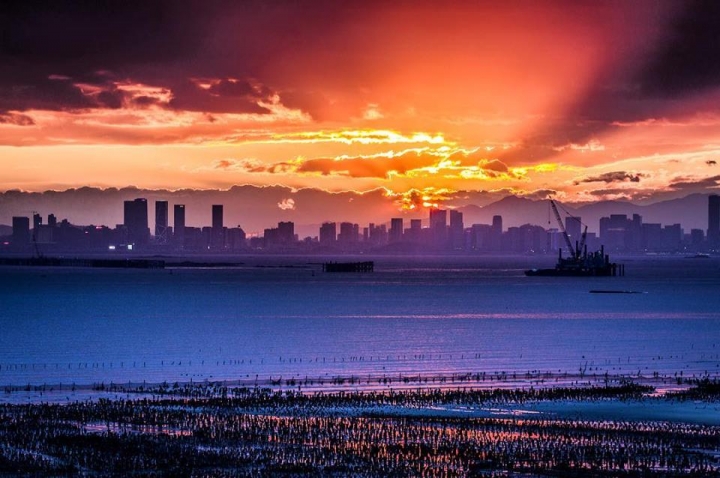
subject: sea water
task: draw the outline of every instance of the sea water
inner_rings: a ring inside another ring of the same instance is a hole
[[[493,375],[534,373],[624,376],[717,377],[720,372],[720,259],[687,259],[680,256],[625,258],[627,276],[611,278],[525,277],[524,268],[552,266],[553,258],[531,257],[501,258],[470,256],[466,257],[376,257],[373,273],[323,273],[316,257],[245,257],[241,266],[224,268],[169,268],[161,270],[8,267],[0,269],[0,386],[162,382],[316,380],[343,377],[400,379],[404,376],[449,377],[465,373]],[[591,293],[595,290],[611,290],[635,293]]]

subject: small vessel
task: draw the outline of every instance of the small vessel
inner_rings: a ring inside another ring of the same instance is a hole
[[[555,268],[526,270],[524,275],[532,276],[623,276],[625,271],[623,264],[610,263],[609,256],[604,253],[604,249],[588,254],[586,248],[582,255],[575,255],[566,258],[562,257],[562,249],[560,249],[558,261]]]
[[[569,252],[571,256],[564,258],[562,254],[562,248],[559,249],[559,257],[555,268],[549,269],[532,269],[524,271],[526,276],[623,276],[625,271],[622,264],[611,263],[603,248],[593,253],[588,253],[586,244],[587,226],[585,226],[580,243],[573,246],[569,236],[563,224],[555,202],[550,198],[550,204],[558,223]]]
[[[346,263],[328,262],[323,264],[323,272],[374,272],[374,261],[365,261],[363,262],[352,262]]]

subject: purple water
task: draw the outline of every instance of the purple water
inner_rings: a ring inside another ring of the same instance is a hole
[[[232,269],[117,270],[56,268],[0,268],[0,385],[77,384],[174,381],[237,380],[343,376],[374,377],[417,374],[563,372],[648,376],[652,374],[717,377],[720,372],[720,259],[665,257],[625,260],[628,276],[613,278],[570,278],[524,277],[523,268],[552,265],[553,258],[375,258],[375,273],[360,274],[320,273],[316,258],[244,258],[245,267]],[[632,290],[638,294],[593,294],[592,289]],[[266,265],[295,267],[256,267]]]

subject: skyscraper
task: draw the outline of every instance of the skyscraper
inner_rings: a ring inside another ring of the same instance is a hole
[[[503,229],[503,219],[501,215],[495,215],[492,220],[492,224],[490,230],[489,245],[491,250],[496,251],[501,249]]]
[[[321,225],[319,232],[319,240],[320,244],[327,245],[331,245],[335,243],[337,235],[337,228],[335,222],[326,222]]]
[[[277,227],[278,231],[278,238],[281,243],[288,244],[292,243],[295,239],[294,226],[294,222],[288,221],[286,222],[279,222]]]
[[[127,230],[128,238],[128,243],[142,246],[147,244],[149,236],[147,200],[143,198],[139,198],[132,201],[124,201],[124,224]]]
[[[432,245],[436,247],[445,247],[447,244],[448,235],[447,224],[447,210],[435,209],[430,209],[429,220]]]
[[[155,240],[157,244],[168,244],[168,201],[155,201]]]
[[[567,216],[565,219],[565,228],[568,235],[573,243],[580,240],[581,236],[582,224],[580,217],[572,216]]]
[[[12,244],[14,248],[27,246],[30,242],[30,221],[28,217],[16,217],[18,216],[12,218]]]
[[[173,240],[176,249],[180,249],[184,248],[185,238],[185,205],[179,204],[174,205]]]
[[[708,226],[707,235],[708,241],[711,246],[717,246],[720,242],[720,195],[710,195],[708,199]]]
[[[215,230],[221,230],[223,227],[223,205],[212,205],[212,228]]]
[[[389,232],[389,242],[393,243],[401,241],[403,238],[403,230],[404,226],[403,222],[403,218],[391,218],[391,226]]]
[[[224,249],[224,237],[223,214],[223,205],[212,205],[212,224],[211,241],[210,245],[211,249]]]
[[[464,249],[465,244],[463,214],[462,212],[455,210],[450,210],[450,244],[451,248],[457,250]]]

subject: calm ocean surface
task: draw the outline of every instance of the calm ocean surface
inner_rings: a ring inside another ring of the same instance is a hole
[[[365,274],[333,274],[320,272],[320,258],[275,257],[271,258],[240,258],[246,266],[230,269],[119,270],[56,268],[0,268],[0,386],[33,384],[237,380],[318,377],[417,374],[560,372],[610,374],[681,374],[688,376],[720,373],[720,258],[692,259],[669,257],[624,259],[628,276],[616,278],[560,278],[524,277],[524,268],[553,265],[554,257],[488,258],[483,257],[421,258],[375,258],[376,272]],[[633,290],[639,294],[593,294],[592,289]]]

